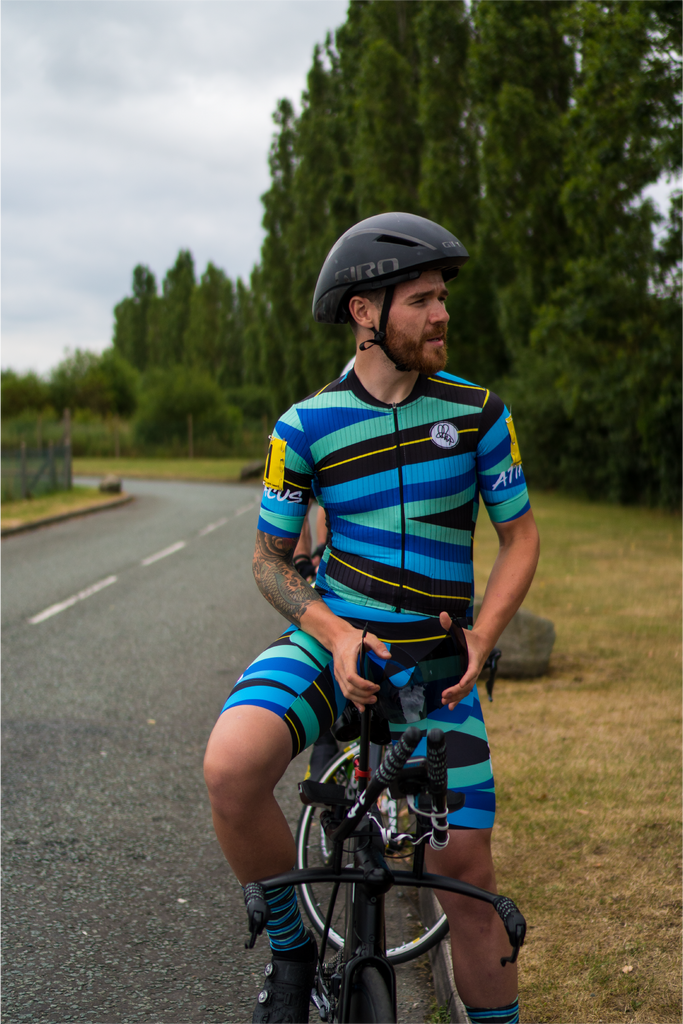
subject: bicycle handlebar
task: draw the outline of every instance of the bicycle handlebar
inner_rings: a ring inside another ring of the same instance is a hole
[[[526,921],[514,902],[507,897],[493,893],[458,879],[425,873],[420,878],[407,871],[391,871],[394,885],[435,889],[462,895],[485,902],[493,906],[503,922],[512,948],[512,956],[501,958],[501,965],[515,962],[525,939]],[[337,875],[331,867],[314,869],[297,869],[264,879],[259,883],[252,883],[248,885],[250,900],[246,899],[253,939],[264,928],[258,912],[261,908],[261,899],[265,900],[265,890],[291,885],[312,884],[318,882],[352,884],[367,881],[366,874],[358,868],[347,868]],[[252,925],[252,915],[256,920]]]
[[[411,726],[402,735],[398,742],[389,751],[384,760],[376,770],[364,790],[339,826],[328,834],[331,841],[335,842],[342,841],[348,837],[373,803],[398,774],[420,741],[421,735],[418,729]]]

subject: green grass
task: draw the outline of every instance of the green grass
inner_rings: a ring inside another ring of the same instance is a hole
[[[3,503],[1,512],[2,526],[4,528],[21,525],[37,520],[102,504],[115,499],[116,495],[102,493],[96,488],[80,486],[74,486],[71,490],[55,492],[53,494],[31,499]]]
[[[448,1007],[444,1005],[438,1005],[434,999],[429,1014],[425,1020],[425,1024],[447,1024],[450,1020],[450,1013]]]
[[[531,927],[519,961],[522,1022],[670,1022],[680,1019],[680,760],[681,704],[680,517],[651,510],[592,504],[551,495],[533,494],[532,503],[541,534],[542,558],[525,606],[553,620],[558,636],[548,675],[540,680],[497,681],[494,704],[484,703],[498,796],[494,848],[500,889],[518,902]],[[477,530],[474,571],[481,594],[498,544],[485,512]]]
[[[210,459],[197,458],[193,459],[116,458],[73,458],[73,473],[82,476],[102,476],[108,473],[113,473],[122,477],[156,479],[200,480],[230,482],[239,480],[242,467],[252,460],[242,458]]]

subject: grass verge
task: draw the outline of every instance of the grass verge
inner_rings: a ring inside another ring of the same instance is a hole
[[[201,459],[105,458],[73,458],[73,474],[84,476],[103,476],[109,473],[131,478],[196,480],[229,482],[239,480],[242,467],[252,460],[246,459]]]
[[[96,488],[75,485],[71,490],[58,492],[37,498],[3,503],[1,509],[1,524],[3,529],[17,526],[57,515],[96,507],[111,501],[119,495],[103,494]]]
[[[450,1012],[447,1006],[439,1005],[434,999],[430,1008],[430,1012],[425,1020],[425,1024],[447,1024],[450,1020]]]
[[[499,797],[494,847],[500,889],[518,901],[530,927],[520,959],[521,1020],[538,1024],[636,1021],[667,1024],[680,1019],[681,993],[680,737],[681,733],[680,518],[657,511],[590,504],[549,495],[533,495],[531,500],[541,533],[542,561],[524,606],[555,621],[557,639],[548,676],[538,680],[497,682],[493,705],[481,687]],[[483,513],[475,544],[475,575],[481,594],[498,546],[494,531]]]

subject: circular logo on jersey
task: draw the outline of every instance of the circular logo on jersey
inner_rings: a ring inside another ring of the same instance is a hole
[[[459,441],[459,434],[455,425],[448,421],[442,421],[433,425],[430,431],[431,440],[439,447],[445,449],[450,449],[455,447]]]

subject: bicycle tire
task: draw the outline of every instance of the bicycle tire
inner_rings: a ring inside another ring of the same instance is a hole
[[[376,967],[368,965],[358,971],[354,980],[350,1003],[348,1020],[350,1024],[393,1024],[396,1019],[391,998],[384,979]]]
[[[386,895],[387,943],[387,957],[393,965],[405,963],[426,952],[443,939],[448,932],[448,923],[445,913],[429,928],[423,928],[417,936],[409,934],[417,920],[408,916],[410,908],[401,904],[405,893],[397,886]],[[315,807],[304,807],[299,820],[296,837],[297,867],[301,869],[329,863],[326,839],[320,827]],[[316,932],[322,936],[332,884],[320,885],[299,885],[300,898],[307,916]],[[352,745],[327,766],[321,777],[322,782],[347,780],[350,784],[354,758],[358,752],[358,745]],[[328,946],[337,951],[343,947],[345,900],[340,892],[337,917],[333,921],[328,940]]]

